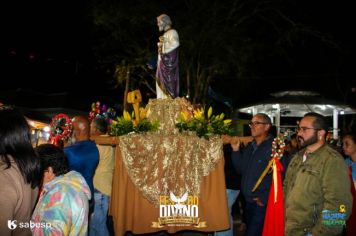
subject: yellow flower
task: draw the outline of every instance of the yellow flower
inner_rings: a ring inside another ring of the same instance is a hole
[[[197,120],[198,119],[204,118],[204,109],[203,108],[199,109],[199,108],[195,110],[194,110],[193,114],[194,112],[194,116]]]
[[[227,125],[231,123],[233,121],[231,119],[227,119],[223,121],[225,125]]]
[[[213,112],[213,110],[211,106],[210,106],[208,110],[208,120],[210,118]]]
[[[129,121],[131,121],[131,116],[125,109],[123,113],[124,120]]]
[[[184,122],[189,120],[189,114],[187,112],[183,111],[180,112],[180,117],[179,117],[181,121],[183,121]]]
[[[203,108],[197,108],[193,110],[193,114],[190,112],[180,112],[179,118],[177,124],[176,122],[176,127],[181,131],[187,130],[191,131],[195,131],[198,136],[208,138],[210,135],[215,134],[221,135],[225,134],[229,134],[232,132],[232,128],[230,126],[233,120],[229,119],[224,120],[225,115],[223,112],[219,115],[213,115],[213,108],[211,106],[206,113]]]

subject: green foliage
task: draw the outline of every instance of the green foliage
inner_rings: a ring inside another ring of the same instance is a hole
[[[153,131],[157,131],[159,127],[159,123],[158,121],[154,121],[152,122],[148,119],[147,118],[139,122],[139,124],[135,127],[134,128],[134,132],[140,133],[144,132]]]
[[[128,112],[124,111],[124,115],[122,117],[118,117],[112,121],[110,135],[115,136],[119,136],[134,132],[135,133],[140,133],[152,131],[157,131],[159,127],[159,123],[160,122],[156,121],[151,122],[148,118],[145,118],[139,121],[137,125],[135,125],[135,120],[133,119],[134,115],[131,116]]]
[[[110,135],[115,136],[119,136],[124,135],[129,133],[134,132],[134,126],[132,121],[130,120],[126,120],[122,117],[118,117],[115,121],[114,119],[111,125],[110,134]]]
[[[186,112],[181,112],[176,125],[180,132],[187,131],[191,131],[196,132],[197,137],[203,137],[207,139],[212,135],[232,135],[235,131],[234,127],[231,124],[231,119],[224,119],[225,116],[223,112],[219,115],[212,115],[212,109],[211,106],[206,114],[203,108],[194,110],[193,115]]]

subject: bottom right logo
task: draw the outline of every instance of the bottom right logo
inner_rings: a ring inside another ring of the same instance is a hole
[[[346,209],[345,205],[340,205],[339,210],[340,211],[323,210],[322,212],[322,216],[323,224],[326,225],[331,226],[335,225],[336,226],[345,225],[346,223]]]

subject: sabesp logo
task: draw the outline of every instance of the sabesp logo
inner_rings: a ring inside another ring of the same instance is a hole
[[[37,228],[43,228],[50,229],[52,228],[51,223],[41,222],[36,222],[36,223],[32,221],[26,222],[17,222],[17,220],[8,220],[8,228],[12,230],[16,229],[17,227],[21,229],[24,228],[32,229]]]
[[[14,220],[8,220],[8,228],[12,230],[16,229],[17,226],[16,222],[18,221]]]

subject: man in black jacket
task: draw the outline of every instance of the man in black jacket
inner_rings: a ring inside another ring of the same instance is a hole
[[[271,150],[273,138],[269,133],[272,126],[270,118],[265,114],[259,113],[254,115],[249,125],[251,129],[251,134],[254,140],[242,150],[240,150],[240,141],[237,137],[231,141],[232,153],[232,161],[237,172],[242,175],[241,189],[246,201],[246,210],[245,208],[247,229],[245,236],[258,236],[262,235],[263,226],[267,202],[272,179],[271,173],[266,175],[259,186],[256,191],[252,192],[254,186],[264,170],[266,168],[271,157]]]

